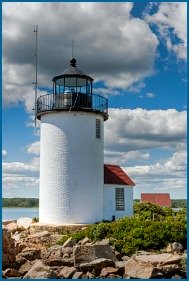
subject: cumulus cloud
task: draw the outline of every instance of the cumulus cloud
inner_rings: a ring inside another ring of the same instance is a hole
[[[40,154],[40,141],[36,141],[27,146],[27,151],[29,154],[33,154],[38,155]]]
[[[158,28],[160,36],[165,40],[168,50],[174,52],[180,60],[181,59],[186,60],[187,56],[187,2],[172,2],[168,3],[166,2],[164,3],[160,3],[157,12],[151,15],[146,15],[145,19],[148,23],[155,24]]]
[[[136,188],[141,192],[145,190],[149,192],[160,192],[158,191],[164,192],[168,191],[169,193],[175,189],[182,189],[186,191],[187,184],[186,183],[186,152],[184,151],[174,152],[171,158],[158,162],[152,165],[148,165],[128,167],[122,167],[133,179],[136,184]]]
[[[39,158],[35,157],[31,161],[27,163],[19,162],[6,162],[2,164],[2,169],[3,173],[2,177],[3,187],[4,189],[9,188],[15,188],[23,186],[35,186],[39,184]]]
[[[134,84],[137,89],[137,83],[141,87],[143,79],[154,72],[153,68],[158,40],[156,36],[150,29],[146,21],[131,16],[131,11],[133,7],[133,3],[97,3],[93,2],[83,3],[46,2],[26,3],[13,3],[3,2],[3,98],[4,104],[8,105],[13,104],[19,101],[24,101],[28,110],[31,111],[34,100],[33,88],[32,84],[34,80],[34,48],[33,25],[39,24],[39,86],[47,86],[51,87],[51,81],[52,77],[68,67],[68,62],[71,56],[71,43],[74,38],[75,43],[74,54],[78,61],[78,66],[85,72],[95,78],[95,81],[103,81],[105,86],[110,89],[115,88],[125,89],[133,86]]]
[[[150,92],[146,94],[146,97],[150,98],[154,98],[156,95],[154,93]]]
[[[104,154],[104,162],[106,163],[115,164],[123,166],[127,164],[129,160],[141,160],[141,159],[145,160],[149,159],[150,155],[148,152],[132,151],[128,152],[110,151],[106,151],[105,149]]]
[[[127,152],[153,148],[182,149],[185,147],[186,139],[186,111],[180,112],[174,109],[162,110],[147,110],[139,108],[134,110],[124,109],[110,109],[109,112],[110,117],[108,121],[105,122],[105,150],[110,151]]]
[[[6,150],[2,150],[2,157],[6,157],[7,155],[7,151]]]

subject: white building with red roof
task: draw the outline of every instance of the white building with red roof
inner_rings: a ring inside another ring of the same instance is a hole
[[[103,207],[103,214],[104,220],[113,220],[121,217],[128,216],[132,216],[133,214],[133,188],[135,184],[129,176],[122,170],[120,166],[116,165],[105,164],[104,167],[104,181],[103,202],[104,200]]]

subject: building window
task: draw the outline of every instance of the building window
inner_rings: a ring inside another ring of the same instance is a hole
[[[101,138],[101,134],[100,121],[99,119],[96,119],[96,138],[99,139]]]
[[[115,199],[116,211],[123,211],[125,210],[124,197],[124,188],[115,188]]]

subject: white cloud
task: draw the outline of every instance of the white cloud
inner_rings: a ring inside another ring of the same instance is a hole
[[[104,81],[105,86],[110,89],[114,88],[130,88],[131,90],[133,85],[140,88],[143,84],[142,80],[154,72],[154,63],[158,41],[156,36],[150,29],[147,23],[143,20],[132,17],[130,13],[133,7],[133,3],[97,3],[93,2],[83,3],[46,2],[28,3],[3,3],[3,101],[5,105],[15,104],[20,101],[25,102],[27,110],[31,112],[34,102],[33,82],[35,73],[34,60],[34,48],[33,25],[37,23],[39,26],[39,86],[47,86],[51,87],[51,80],[53,76],[59,73],[68,66],[68,62],[71,56],[71,43],[74,38],[75,46],[74,52],[78,62],[78,66],[85,72],[95,78],[95,81]]]
[[[6,157],[7,155],[7,151],[6,150],[2,150],[2,157]]]
[[[147,14],[145,18],[148,23],[152,23],[157,25],[159,30],[160,35],[163,37],[166,43],[168,50],[173,51],[178,57],[180,59],[186,60],[187,56],[187,3],[185,2],[176,2],[172,3],[172,2],[168,3],[166,2],[164,3],[160,3],[158,10],[155,14],[151,15],[152,16],[148,15]]]
[[[154,93],[150,92],[146,94],[146,97],[150,98],[154,98],[156,95]]]
[[[134,110],[124,109],[119,109],[115,108],[109,110],[109,120],[105,122],[105,150],[110,151],[127,152],[153,148],[157,148],[178,149],[182,148],[184,149],[186,141],[186,111],[179,112],[175,109],[161,110],[147,110],[139,108]]]
[[[132,151],[128,152],[110,151],[106,151],[105,149],[104,154],[104,162],[108,164],[108,163],[113,164],[122,165],[120,166],[125,166],[129,160],[141,160],[141,159],[145,160],[149,159],[150,155],[148,152]]]
[[[160,192],[158,191],[165,192],[174,192],[175,189],[182,190],[181,195],[185,189],[185,195],[186,193],[187,184],[186,181],[186,151],[180,151],[174,153],[172,157],[166,160],[159,162],[152,165],[148,165],[128,167],[122,167],[134,181],[136,184],[136,188],[139,193],[144,192]]]
[[[31,161],[27,163],[19,162],[12,162],[2,163],[2,167],[3,175],[2,174],[3,189],[9,188],[13,188],[30,187],[35,186],[35,187],[39,185],[39,158],[34,157]]]
[[[40,154],[40,141],[34,141],[36,142],[32,143],[31,144],[27,146],[27,151],[29,154],[33,154],[38,155]]]

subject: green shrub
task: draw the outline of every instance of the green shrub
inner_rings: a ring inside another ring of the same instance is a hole
[[[105,238],[110,238],[110,244],[115,246],[116,249],[123,254],[131,255],[138,250],[156,250],[158,251],[163,248],[169,243],[175,242],[179,242],[186,247],[186,212],[175,213],[169,208],[163,208],[150,203],[139,203],[135,205],[134,217],[125,217],[112,222],[103,222],[88,226],[86,229],[62,237],[58,244],[62,245],[70,236],[77,242],[85,237],[89,238],[93,241],[101,240]]]

